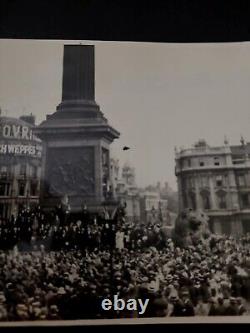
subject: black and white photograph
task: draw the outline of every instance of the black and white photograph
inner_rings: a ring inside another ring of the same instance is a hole
[[[195,322],[220,320],[224,322],[242,319],[250,321],[250,96],[250,43],[165,43],[76,40],[56,40],[0,39],[0,324],[21,322],[40,323],[68,321],[81,322],[119,319],[125,321],[158,319],[165,323],[177,321],[181,318]]]

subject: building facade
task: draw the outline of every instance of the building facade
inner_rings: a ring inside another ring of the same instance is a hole
[[[235,235],[235,236],[250,232],[250,143],[245,143],[242,138],[240,145],[231,146],[225,138],[224,145],[217,147],[211,147],[203,140],[198,141],[191,149],[184,149],[176,150],[175,160],[176,162],[175,173],[177,177],[179,200],[179,209],[180,211],[186,208],[191,208],[195,210],[203,210],[208,214],[209,218],[210,229],[214,232],[220,234]]]
[[[111,176],[112,184],[111,182],[112,196],[115,198],[121,203],[126,203],[126,214],[128,219],[137,223],[162,223],[167,225],[171,225],[171,217],[168,208],[168,201],[166,198],[162,198],[160,188],[149,187],[149,189],[141,189],[137,187],[135,169],[126,162],[120,171],[119,160],[112,158],[111,161]]]
[[[111,158],[110,161],[110,182],[108,188],[108,193],[110,193],[110,196],[116,199],[117,199],[117,194],[119,178],[120,167],[119,164],[119,160],[114,158]]]
[[[41,169],[42,147],[40,140],[34,136],[33,131],[35,124],[35,120],[33,116],[24,116],[19,119],[7,117],[0,117],[0,218],[9,219],[12,215],[16,216],[18,212],[23,206],[27,207],[27,206],[31,207],[39,203],[40,181]]]
[[[168,203],[167,199],[162,199],[159,192],[155,191],[143,191],[141,194],[140,203],[141,217],[143,222],[148,223],[156,223],[160,222],[166,224],[168,224],[169,220]]]
[[[134,222],[139,222],[141,214],[140,207],[140,201],[139,190],[136,184],[135,175],[135,169],[126,162],[121,171],[121,176],[119,176],[119,170],[116,163],[116,170],[115,174],[117,179],[115,184],[115,196],[118,200],[118,201],[122,203],[126,203],[126,214],[128,219]]]

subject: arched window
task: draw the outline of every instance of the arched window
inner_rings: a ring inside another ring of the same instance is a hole
[[[222,175],[217,175],[216,178],[216,186],[219,187],[223,186],[223,179]]]
[[[20,175],[22,176],[26,176],[26,164],[21,164],[20,167]]]
[[[227,207],[226,196],[226,192],[224,191],[218,191],[217,193],[218,201],[218,205],[219,209],[226,209]]]
[[[194,210],[196,210],[197,206],[196,205],[196,200],[195,193],[194,192],[190,192],[189,195],[190,200],[191,204],[191,208]]]
[[[183,194],[183,204],[184,208],[187,208],[188,207],[187,196],[185,192]]]
[[[20,181],[18,185],[19,185],[19,196],[25,196],[25,183],[21,181]]]
[[[210,209],[211,209],[210,198],[210,193],[206,191],[205,191],[201,193],[203,204],[203,209],[207,210]]]

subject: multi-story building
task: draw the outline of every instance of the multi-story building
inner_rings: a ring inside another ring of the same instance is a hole
[[[24,116],[19,119],[7,117],[0,117],[0,218],[9,218],[13,215],[16,216],[20,207],[27,206],[31,207],[39,202],[40,180],[41,168],[42,148],[40,140],[33,135],[33,129],[35,125],[35,120],[33,116]]]
[[[110,161],[110,178],[109,191],[111,196],[115,199],[117,199],[117,188],[119,180],[119,173],[120,169],[119,164],[119,160],[117,159],[111,158]]]
[[[135,222],[140,222],[140,203],[139,190],[136,184],[135,177],[135,169],[126,162],[121,171],[121,176],[118,180],[116,184],[116,191],[115,197],[122,203],[126,203],[126,212],[128,219],[129,219]],[[120,170],[116,170],[118,175],[119,171]]]
[[[162,222],[167,224],[169,221],[168,203],[167,199],[162,199],[159,192],[157,191],[143,191],[141,194],[140,202],[141,212],[141,218],[143,222],[148,223],[153,223]]]
[[[228,234],[239,235],[250,231],[250,143],[245,143],[242,137],[240,145],[229,146],[227,139],[224,140],[224,145],[217,147],[211,147],[203,140],[198,141],[192,148],[176,150],[176,154],[175,158],[176,164],[175,171],[178,183],[179,203],[179,210],[190,207],[195,210],[202,209],[208,214],[209,218],[210,227],[213,232],[221,234]]]

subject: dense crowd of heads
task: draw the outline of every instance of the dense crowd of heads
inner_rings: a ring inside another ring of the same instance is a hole
[[[202,243],[194,247],[179,248],[174,245],[173,241],[162,232],[162,226],[146,226],[140,227],[124,222],[108,227],[107,218],[93,218],[89,224],[86,218],[72,223],[47,223],[40,211],[31,217],[27,210],[22,221],[25,225],[26,234],[17,220],[12,222],[19,233],[15,240],[0,251],[0,320],[43,320],[134,317],[201,316],[242,315],[248,314],[248,304],[250,300],[250,234],[238,239],[227,236],[212,236],[206,244]],[[143,315],[139,315],[137,311],[104,311],[100,305],[104,298],[113,298],[114,294],[125,300],[133,298],[149,299],[148,307]],[[89,238],[83,235],[79,238],[71,235],[79,229],[88,230]],[[2,223],[1,230],[11,228],[11,224]],[[110,230],[111,239],[104,233],[105,229]],[[88,243],[81,246],[83,241]],[[99,233],[99,237],[92,237]]]
[[[92,250],[96,248],[101,249],[123,248],[124,246],[129,249],[142,248],[153,246],[160,248],[164,247],[169,236],[169,232],[168,227],[158,224],[149,224],[145,225],[132,222],[126,222],[122,210],[115,219],[112,220],[105,209],[100,215],[91,215],[85,207],[82,212],[77,218],[69,216],[57,210],[52,214],[45,214],[38,206],[35,210],[22,209],[16,218],[13,217],[9,220],[0,220],[0,249],[5,250],[12,249],[16,244],[20,250],[24,250],[38,248],[42,245],[47,250],[83,250],[87,249]]]

